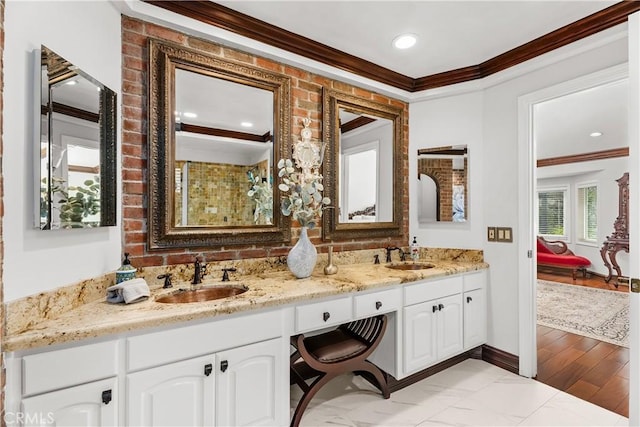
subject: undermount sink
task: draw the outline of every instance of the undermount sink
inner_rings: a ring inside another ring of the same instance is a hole
[[[387,268],[399,270],[420,270],[427,269],[435,267],[433,264],[427,263],[407,263],[403,264],[398,264],[386,265]]]
[[[226,298],[242,294],[248,290],[247,286],[230,285],[225,286],[219,286],[194,290],[180,290],[168,295],[156,299],[156,302],[163,303],[191,303],[202,302]]]

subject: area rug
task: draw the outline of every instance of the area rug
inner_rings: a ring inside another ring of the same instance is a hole
[[[538,324],[622,346],[628,347],[629,323],[629,295],[626,293],[566,284],[542,280],[538,280],[537,289],[537,320]]]

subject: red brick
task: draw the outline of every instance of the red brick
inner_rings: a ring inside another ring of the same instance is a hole
[[[143,206],[143,199],[144,199],[142,195],[134,195],[127,194],[123,195],[123,203],[122,201],[123,206]]]
[[[122,54],[124,55],[131,56],[135,58],[141,58],[143,55],[143,48],[142,46],[138,44],[128,43],[123,43],[122,48]]]
[[[265,58],[259,57],[257,57],[254,64],[260,68],[280,73],[284,72],[283,71],[284,66],[281,64]]]
[[[254,56],[248,53],[236,51],[236,50],[228,48],[223,48],[223,55],[224,57],[233,61],[244,62],[244,63],[253,64],[254,62]]]
[[[133,107],[141,108],[146,107],[145,99],[147,99],[144,97],[139,95],[133,94],[126,94],[126,93],[122,95],[123,105]]]
[[[210,55],[219,56],[222,54],[222,47],[219,45],[208,41],[192,37],[187,38],[187,45],[192,48],[203,51]]]
[[[141,219],[146,218],[146,211],[144,208],[140,207],[126,207],[126,205],[123,209],[123,217],[129,219]]]
[[[144,45],[147,41],[147,36],[142,34],[130,31],[123,31],[122,34],[122,41],[125,42],[138,45]]]
[[[123,172],[123,177],[121,178],[125,181],[143,181],[144,176],[141,170],[140,170],[123,169],[122,174]]]
[[[143,230],[143,221],[130,219],[124,219],[123,222],[123,226],[125,231],[132,231],[139,232]]]
[[[139,20],[128,17],[124,15],[122,17],[121,24],[123,29],[134,32],[141,33],[143,32],[143,22]]]
[[[142,169],[146,167],[146,161],[145,159],[127,156],[123,156],[123,167],[129,169]]]
[[[294,77],[305,80],[309,80],[311,74],[307,71],[292,67],[285,65],[284,66],[284,74],[285,74],[289,76]]]
[[[143,183],[137,182],[123,182],[123,192],[129,194],[144,194],[145,192],[145,186]]]
[[[123,143],[121,147],[122,155],[124,156],[128,156],[141,158],[142,153],[142,149],[139,144],[135,144],[127,143],[130,141],[124,141],[125,138],[123,138]],[[138,139],[141,135],[136,133]],[[135,134],[127,133],[133,135]]]
[[[137,147],[139,150],[141,145],[146,143],[147,138],[145,134],[138,133],[132,132],[123,132],[122,140],[123,142],[123,154],[128,154],[134,156],[140,157],[142,153],[140,151],[136,152],[129,153],[124,151],[125,149],[125,145],[128,145],[132,147]]]
[[[124,119],[122,122],[122,129],[125,131],[130,131],[141,132],[142,130],[142,122],[139,120],[128,119]]]
[[[122,92],[127,94],[142,95],[144,91],[143,85],[141,83],[127,82],[123,82],[122,87]]]
[[[125,56],[124,58],[123,56],[123,66],[125,69],[129,69],[142,71],[146,70],[147,66],[146,60],[129,56]]]
[[[139,267],[146,267],[157,266],[168,265],[165,261],[163,256],[159,255],[151,256],[148,255],[143,257],[134,257],[130,258],[132,265]]]
[[[171,41],[182,45],[186,44],[186,41],[188,37],[184,34],[178,33],[176,31],[150,23],[146,22],[145,25],[145,34],[152,37]]]

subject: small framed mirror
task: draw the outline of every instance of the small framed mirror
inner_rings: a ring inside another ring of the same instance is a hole
[[[402,196],[404,192],[402,173],[402,143],[404,112],[402,108],[377,102],[326,88],[323,92],[323,136],[329,147],[323,168],[326,194],[332,201],[333,208],[323,214],[323,235],[326,240],[397,236],[401,235]]]
[[[468,174],[468,149],[466,145],[457,145],[432,148],[418,149],[418,217],[419,223],[424,224],[442,222],[448,222],[463,223],[468,221],[468,199],[469,195]]]
[[[37,138],[35,146],[36,195],[35,226],[44,230],[57,229],[89,228],[116,225],[116,93],[47,47],[42,46],[35,53],[36,80],[38,84],[35,116],[39,125],[35,134]]]
[[[149,249],[222,245],[284,243],[290,241],[290,220],[273,207],[280,197],[279,187],[273,185],[277,160],[290,151],[290,77],[164,42],[150,40],[149,193]]]

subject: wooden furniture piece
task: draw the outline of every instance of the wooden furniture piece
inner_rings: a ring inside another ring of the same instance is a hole
[[[538,236],[537,241],[537,267],[549,267],[563,269],[570,269],[572,272],[572,277],[575,282],[577,271],[581,271],[584,277],[586,277],[586,268],[592,264],[587,258],[575,255],[567,246],[565,242],[561,241],[546,241],[543,236]]]
[[[617,278],[623,275],[621,269],[616,259],[617,253],[622,250],[628,253],[629,249],[628,214],[629,214],[628,201],[629,194],[628,189],[629,177],[629,173],[624,173],[622,177],[617,180],[619,188],[619,199],[618,203],[619,213],[614,223],[614,232],[606,238],[600,251],[601,256],[604,263],[608,270],[608,274],[605,278],[605,282],[609,282],[612,277],[612,269],[615,269],[617,276],[615,284],[617,289],[618,283]]]
[[[387,321],[386,315],[380,315],[344,324],[333,330],[314,336],[306,337],[302,334],[291,337],[291,343],[297,349],[291,356],[291,377],[300,386],[304,393],[295,410],[291,423],[291,427],[298,427],[304,411],[316,393],[327,383],[332,379],[344,373],[360,371],[370,373],[378,382],[384,398],[388,399],[390,395],[387,382],[381,370],[366,359],[375,349],[381,340],[386,329]],[[303,371],[309,368],[314,369],[316,378],[309,386],[305,381]]]

